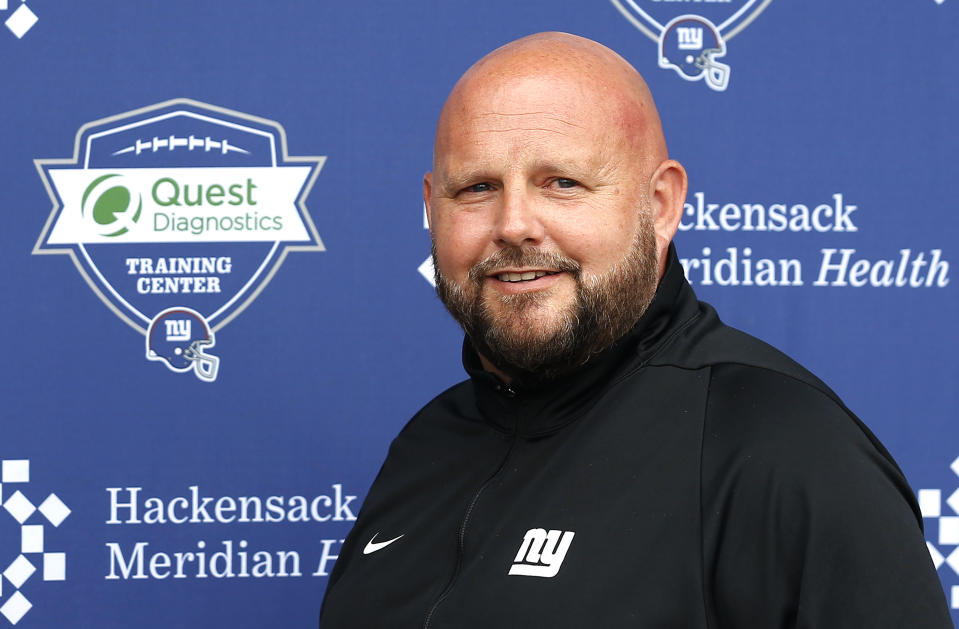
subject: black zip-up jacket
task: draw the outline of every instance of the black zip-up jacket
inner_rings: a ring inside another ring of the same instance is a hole
[[[421,410],[396,438],[331,574],[321,618],[322,628],[528,628],[765,629],[952,629],[943,593],[923,539],[920,516],[911,489],[885,448],[822,382],[772,347],[722,324],[711,307],[696,300],[671,249],[668,267],[652,305],[628,336],[578,370],[544,386],[512,389],[482,369],[467,341],[463,357],[470,379],[446,391]]]

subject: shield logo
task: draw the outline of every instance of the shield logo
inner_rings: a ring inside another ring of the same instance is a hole
[[[726,54],[726,43],[754,21],[773,0],[734,0],[730,2],[695,3],[696,13],[689,13],[689,3],[675,3],[658,0],[610,0],[614,5],[637,29],[658,44],[660,68],[672,68],[682,78],[689,81],[703,80],[713,91],[724,91],[728,85],[729,67],[716,59]]]
[[[324,251],[324,246],[304,203],[326,157],[288,156],[284,129],[277,122],[186,99],[176,99],[86,124],[77,132],[73,158],[34,160],[54,206],[35,246],[34,254],[67,254],[99,298],[123,321],[145,336],[173,311],[194,313],[210,336],[237,316],[254,300],[278,270],[289,251]],[[194,370],[201,380],[212,381],[207,370]]]

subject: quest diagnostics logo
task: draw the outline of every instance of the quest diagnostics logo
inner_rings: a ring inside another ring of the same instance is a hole
[[[177,99],[89,123],[77,130],[73,158],[34,160],[54,207],[33,250],[35,254],[68,254],[90,287],[120,319],[145,336],[145,357],[177,373],[191,372],[202,381],[215,381],[220,360],[208,351],[215,345],[215,334],[240,313],[258,296],[291,251],[321,251],[325,249],[304,203],[326,157],[288,156],[285,130],[276,122],[186,99]]]
[[[0,582],[0,615],[12,625],[17,625],[33,606],[26,593],[37,585],[38,580],[45,582],[66,580],[66,554],[62,552],[51,552],[48,533],[59,527],[72,511],[55,493],[48,494],[38,505],[33,502],[42,494],[37,494],[28,487],[30,480],[30,461],[21,459],[0,461],[0,502],[7,517],[0,528],[0,567],[3,577]]]
[[[122,176],[115,174],[107,174],[95,179],[84,192],[81,204],[81,213],[88,221],[92,221],[101,236],[114,237],[127,233],[140,218],[143,206],[142,197],[139,193],[134,194],[124,185]]]
[[[699,0],[611,0],[614,6],[641,32],[656,43],[658,48],[658,64],[660,68],[673,70],[679,77],[687,81],[702,81],[713,91],[725,91],[729,83],[732,68],[722,60],[727,54],[727,42],[753,22],[772,0],[726,0],[710,2]]]

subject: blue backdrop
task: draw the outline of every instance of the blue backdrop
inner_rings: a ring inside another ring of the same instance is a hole
[[[920,497],[929,546],[953,609],[959,609],[959,460],[956,263],[959,226],[953,196],[959,89],[955,79],[957,0],[924,0],[872,6],[836,2],[602,0],[375,3],[200,1],[70,3],[0,0],[1,140],[0,327],[6,357],[0,382],[0,627],[313,627],[332,563],[392,438],[421,404],[464,376],[459,362],[461,333],[439,304],[422,268],[430,250],[421,201],[421,175],[430,168],[433,125],[445,96],[461,72],[490,49],[531,32],[562,29],[596,39],[618,51],[644,73],[658,102],[671,152],[690,172],[690,197],[676,246],[699,297],[714,304],[726,321],[780,347],[829,383],[889,447]],[[690,14],[688,47],[717,34],[729,78],[723,90],[659,64],[659,39],[672,19]]]

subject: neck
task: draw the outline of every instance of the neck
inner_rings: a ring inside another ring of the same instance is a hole
[[[482,354],[478,354],[480,362],[484,370],[485,370],[497,376],[500,380],[506,384],[510,384],[512,382],[513,378],[498,368],[484,356]]]

